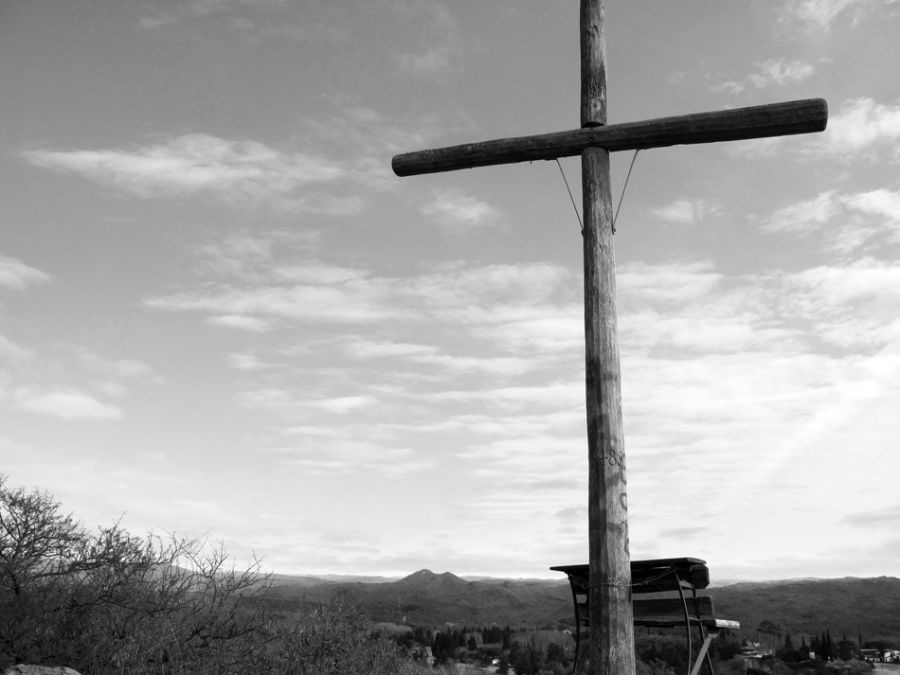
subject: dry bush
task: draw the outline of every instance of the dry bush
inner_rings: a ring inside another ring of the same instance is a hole
[[[269,586],[256,559],[249,567],[238,570],[223,547],[173,536],[133,537],[117,523],[90,534],[43,491],[9,488],[0,474],[0,669],[17,663],[62,664],[93,675],[216,674],[253,672],[311,674],[380,674],[416,672],[392,642],[371,638],[363,617],[340,608],[325,608],[300,616],[277,615],[264,610],[265,604],[259,601]]]

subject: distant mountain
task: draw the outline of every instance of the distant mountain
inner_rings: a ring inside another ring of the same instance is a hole
[[[449,572],[435,573],[429,570],[421,570],[399,580],[369,581],[330,580],[280,575],[275,577],[267,601],[285,610],[334,601],[356,605],[375,621],[437,627],[446,623],[530,627],[573,622],[571,591],[566,580],[463,579]],[[743,637],[756,638],[756,629],[764,620],[776,624],[797,639],[801,634],[812,635],[829,630],[836,641],[844,635],[855,640],[859,634],[865,640],[888,639],[900,646],[900,579],[892,577],[869,578],[818,579],[771,582],[742,582],[710,589],[719,616],[741,621]]]
[[[571,595],[566,581],[522,580],[466,580],[449,572],[435,573],[429,570],[421,570],[399,580],[374,583],[321,581],[318,585],[309,583],[309,577],[303,577],[300,583],[292,583],[289,576],[280,575],[273,580],[273,587],[268,595],[269,601],[282,609],[298,608],[330,601],[337,601],[358,606],[375,621],[427,626],[442,625],[446,623],[513,626],[554,624],[571,616]]]
[[[401,577],[391,577],[368,575],[296,575],[274,574],[269,578],[277,584],[281,584],[306,586],[319,585],[324,582],[347,583],[359,582],[362,583],[384,583],[398,580]]]
[[[394,587],[397,589],[405,589],[409,591],[427,591],[437,593],[459,589],[466,586],[467,582],[463,579],[449,572],[445,572],[440,574],[436,574],[427,569],[423,569],[404,578],[395,583]]]
[[[887,639],[900,642],[900,579],[893,577],[872,578],[808,579],[774,582],[744,582],[712,589],[716,610],[724,617],[741,621],[744,632],[753,631],[764,619],[781,626],[795,637],[801,634],[812,635],[830,630],[833,639],[840,640],[845,633],[848,639],[856,640],[860,635],[864,641]]]

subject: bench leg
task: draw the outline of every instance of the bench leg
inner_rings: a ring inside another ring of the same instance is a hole
[[[705,637],[693,666],[690,672],[690,675],[697,675],[702,667],[705,659],[708,663],[710,675],[714,675],[712,663],[709,657],[708,650],[714,634],[708,633]]]
[[[576,635],[576,640],[575,651],[571,667],[570,675],[589,675],[589,664],[590,642],[589,637],[586,633],[581,640]]]
[[[588,662],[590,649],[589,648],[589,641],[586,641],[586,644],[582,644],[582,651],[576,655],[576,659],[573,664],[572,671],[573,675],[588,675]]]

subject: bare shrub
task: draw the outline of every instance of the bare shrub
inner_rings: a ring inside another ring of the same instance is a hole
[[[174,536],[132,536],[118,523],[89,533],[46,492],[7,487],[5,477],[0,474],[0,669],[17,663],[62,664],[93,675],[120,673],[131,675],[220,675],[250,672],[321,675],[400,675],[424,672],[403,655],[395,642],[372,636],[365,617],[347,608],[327,606],[305,613],[278,613],[267,611],[264,597],[269,585],[258,560],[239,570],[222,546]]]

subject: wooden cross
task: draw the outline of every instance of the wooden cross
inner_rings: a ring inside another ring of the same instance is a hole
[[[612,151],[768,137],[822,131],[827,124],[827,104],[820,98],[606,126],[606,75],[604,32],[604,0],[580,0],[581,83],[581,129],[475,143],[396,155],[391,164],[398,177],[482,166],[582,155],[584,286],[586,355],[586,396],[589,466],[590,671],[604,675],[629,675],[635,672],[624,450],[615,295],[615,276],[609,160]]]

